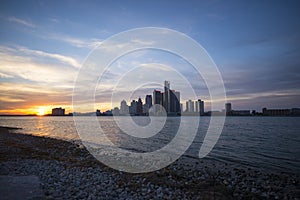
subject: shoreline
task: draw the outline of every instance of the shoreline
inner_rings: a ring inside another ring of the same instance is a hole
[[[277,174],[260,171],[245,167],[232,166],[227,164],[205,159],[195,159],[195,162],[186,163],[186,158],[180,158],[176,162],[165,168],[154,172],[142,174],[131,174],[114,170],[104,165],[95,159],[82,145],[62,140],[52,138],[35,136],[12,132],[17,128],[0,127],[0,175],[35,175],[39,177],[42,184],[41,186],[47,199],[67,199],[74,198],[95,199],[99,198],[138,199],[160,199],[164,198],[171,199],[243,199],[247,198],[252,199],[295,199],[300,197],[299,181],[299,177],[294,174]]]

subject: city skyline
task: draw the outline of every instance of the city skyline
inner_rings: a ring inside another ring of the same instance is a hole
[[[237,1],[228,2],[220,1],[164,1],[160,2],[132,1],[95,2],[65,1],[56,2],[42,1],[30,1],[22,2],[4,0],[0,9],[0,22],[1,26],[0,39],[0,114],[37,114],[41,115],[51,113],[52,107],[64,107],[67,113],[72,112],[72,94],[75,80],[82,64],[89,53],[104,40],[115,34],[129,29],[143,27],[163,27],[176,30],[189,36],[204,47],[216,64],[224,81],[227,97],[227,101],[232,103],[237,110],[247,109],[260,111],[263,107],[272,108],[287,108],[300,107],[299,70],[300,13],[298,12],[299,2],[295,1],[285,2],[267,2],[255,1],[248,3]],[[196,95],[205,97],[205,109],[210,111],[210,104],[209,93],[201,76],[197,75],[190,64],[175,56],[164,52],[156,52],[148,50],[136,52],[121,58],[112,64],[110,68],[103,77],[103,81],[97,90],[96,102],[103,102],[96,105],[102,110],[107,110],[121,101],[122,95],[135,89],[136,85],[140,86],[145,77],[152,73],[151,78],[156,82],[163,78],[171,81],[181,93],[183,103],[190,99],[195,99],[193,94],[187,93],[186,85],[178,81],[178,73],[188,79],[195,90]],[[132,99],[155,89],[164,90],[162,85],[145,85],[133,94]],[[132,75],[116,87],[114,86],[127,70],[132,70]],[[116,93],[115,102],[110,102],[111,93]],[[81,111],[86,112],[84,104]],[[177,74],[172,72],[172,68],[176,70]],[[135,41],[140,44],[146,41]]]

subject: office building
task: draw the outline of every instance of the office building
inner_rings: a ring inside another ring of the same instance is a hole
[[[130,115],[136,115],[137,111],[137,102],[134,100],[133,99],[129,108]]]
[[[52,109],[52,116],[64,116],[65,114],[65,109],[63,109],[60,107],[58,108],[56,108]]]
[[[232,108],[231,103],[227,103],[226,102],[225,107],[226,114],[230,114],[232,110]]]
[[[137,108],[136,112],[137,110],[136,114],[138,115],[142,115],[143,113],[143,104],[141,98],[139,98],[137,102]]]
[[[128,106],[126,101],[124,100],[121,101],[120,110],[120,115],[128,115],[129,113],[129,106]]]

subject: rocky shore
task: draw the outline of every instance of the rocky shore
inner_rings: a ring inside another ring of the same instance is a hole
[[[247,167],[242,167],[232,166],[226,163],[215,162],[210,160],[205,159],[193,160],[193,162],[183,157],[168,167],[155,172],[142,174],[130,174],[114,170],[102,164],[98,161],[80,144],[51,138],[41,137],[23,134],[13,133],[13,128],[0,127],[0,175],[18,176],[23,175],[36,175],[41,181],[41,187],[44,193],[46,199],[300,199],[299,177],[297,174],[279,173],[272,173]]]

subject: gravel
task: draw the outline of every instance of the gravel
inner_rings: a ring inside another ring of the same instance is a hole
[[[297,174],[283,173],[269,173],[263,170],[259,170],[248,167],[236,166],[206,159],[193,160],[186,157],[181,158],[169,166],[163,169],[154,172],[141,174],[131,174],[114,170],[104,165],[95,159],[89,153],[81,144],[49,138],[13,133],[6,128],[1,127],[0,130],[0,175],[8,175],[12,176],[27,175],[33,175],[38,176],[41,181],[41,187],[44,192],[47,199],[300,199],[299,177]]]

